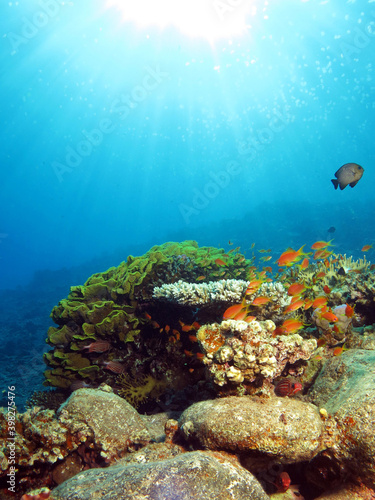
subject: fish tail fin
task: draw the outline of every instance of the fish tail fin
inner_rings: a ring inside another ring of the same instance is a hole
[[[333,183],[335,190],[339,187],[338,186],[339,183],[337,179],[331,179],[332,184]]]

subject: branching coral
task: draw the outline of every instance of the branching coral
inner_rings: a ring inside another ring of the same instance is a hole
[[[188,283],[181,280],[176,283],[170,284],[165,284],[160,287],[154,287],[153,297],[159,300],[164,300],[182,305],[197,305],[201,306],[210,305],[216,303],[239,303],[244,299],[250,305],[253,300],[258,296],[265,296],[271,299],[267,304],[261,307],[254,307],[253,310],[258,319],[264,319],[273,318],[275,322],[282,318],[282,310],[290,303],[291,299],[282,283],[276,282],[266,282],[261,285],[255,294],[245,296],[246,290],[250,282],[242,280],[227,279],[214,282],[202,283],[198,284],[194,283]]]
[[[271,299],[269,302],[262,306],[254,306],[250,308],[250,314],[253,314],[259,320],[272,319],[277,324],[284,320],[283,311],[291,302],[291,298],[288,294],[286,289],[282,283],[276,281],[274,282],[266,282],[261,285],[255,294],[247,296],[247,302],[250,303],[258,296],[265,296]]]
[[[164,284],[160,287],[155,287],[153,293],[153,298],[165,300],[183,305],[201,305],[210,304],[216,302],[241,302],[249,282],[242,280],[228,279],[213,282],[203,283],[188,283],[180,280],[176,283],[168,284]]]

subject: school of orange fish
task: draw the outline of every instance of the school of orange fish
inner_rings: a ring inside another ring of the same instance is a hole
[[[331,290],[327,284],[323,286],[324,295],[314,297],[308,292],[311,288],[302,281],[287,282],[288,276],[282,273],[284,268],[294,267],[304,271],[309,267],[311,255],[314,261],[321,260],[328,269],[330,263],[335,263],[336,259],[328,259],[334,254],[330,249],[333,240],[328,241],[317,241],[311,247],[312,252],[303,252],[305,245],[297,250],[289,248],[282,253],[276,262],[280,268],[276,278],[283,280],[288,287],[287,292],[291,299],[290,303],[283,312],[286,316],[301,310],[313,308],[319,318],[324,319],[333,324],[332,331],[339,333],[339,326],[334,325],[339,319],[328,305],[329,295]],[[273,300],[269,296],[257,296],[251,301],[247,301],[248,297],[254,295],[259,289],[263,283],[272,281],[268,274],[273,272],[271,267],[265,267],[258,273],[256,267],[251,267],[250,282],[247,288],[243,301],[228,308],[224,313],[223,319],[243,320],[249,322],[253,321],[257,317],[249,314],[251,306],[262,306]],[[298,316],[288,318],[274,330],[273,335],[286,335],[295,333],[307,326]],[[354,317],[354,308],[346,303],[345,314],[348,318]],[[314,275],[313,284],[325,277],[325,271],[320,271]],[[360,251],[366,252],[371,249],[373,245],[364,245]],[[271,260],[272,256],[260,257],[263,262]],[[334,351],[335,355],[341,354],[343,348],[338,348]],[[261,253],[269,253],[271,249],[258,251]]]

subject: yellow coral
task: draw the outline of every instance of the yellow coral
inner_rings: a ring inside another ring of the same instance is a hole
[[[358,271],[365,272],[369,270],[371,263],[366,260],[366,255],[363,259],[359,259],[354,261],[351,255],[348,259],[346,256],[346,254],[342,255],[335,255],[333,260],[338,259],[334,265],[331,258],[330,263],[328,270],[333,273],[342,267],[346,273],[350,271]]]
[[[118,394],[129,402],[133,407],[137,408],[150,397],[155,398],[160,395],[165,386],[165,382],[156,379],[150,375],[144,375],[136,380],[131,377],[127,374],[122,374],[117,377],[116,383],[120,386]]]

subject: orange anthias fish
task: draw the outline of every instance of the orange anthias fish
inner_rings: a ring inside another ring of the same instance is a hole
[[[301,299],[293,302],[289,305],[288,305],[284,311],[284,314],[288,314],[290,312],[295,311],[299,309],[305,305],[305,303],[303,299]]]
[[[306,285],[302,283],[294,283],[288,288],[288,292],[287,292],[289,296],[294,296],[299,295],[304,291],[306,290]]]
[[[316,250],[318,250],[326,248],[329,246],[333,246],[331,244],[333,240],[333,239],[327,242],[323,241],[318,241],[314,243],[311,247],[311,249]]]
[[[322,259],[326,259],[334,252],[331,252],[326,249],[320,249],[315,251],[314,256],[313,255],[314,260]]]
[[[326,305],[328,300],[326,296],[321,296],[319,297],[318,297],[313,301],[312,306],[314,309],[322,307]]]
[[[304,327],[304,326],[303,322],[293,318],[292,318],[285,320],[281,326],[276,329],[273,333],[274,337],[278,335],[286,335],[295,333]]]
[[[243,310],[236,314],[232,319],[236,320],[237,321],[245,321],[247,315],[247,311],[248,310],[244,309]]]
[[[259,288],[264,282],[264,280],[254,280],[250,282],[246,290],[245,294],[247,295],[251,295],[256,292]]]
[[[361,250],[362,252],[366,252],[372,248],[373,247],[372,243],[371,245],[367,245],[363,246]]]
[[[264,305],[271,301],[271,298],[264,296],[258,296],[253,300],[251,305],[258,306]]]
[[[345,314],[348,318],[352,318],[354,315],[354,308],[352,307],[348,304],[346,304],[345,313]]]
[[[334,347],[333,354],[335,356],[339,356],[343,353],[345,349],[342,347],[336,347],[335,349]]]
[[[268,255],[270,256],[265,256],[260,258],[262,259],[259,260],[266,262],[272,259],[272,256]]]
[[[246,316],[247,312],[245,307],[243,303],[239,304],[236,304],[232,306],[231,306],[227,309],[226,310],[223,315],[223,319],[235,319],[237,320],[241,318],[242,319]]]
[[[305,257],[300,265],[300,269],[303,270],[307,268],[309,264],[309,260],[306,258]]]
[[[277,261],[278,266],[290,266],[297,261],[300,260],[301,256],[305,255],[302,251],[305,245],[303,245],[300,249],[296,251],[290,248],[283,252]]]
[[[294,333],[303,328],[304,325],[303,322],[293,318],[289,319],[288,319],[283,322],[282,327],[286,333]]]
[[[306,310],[312,307],[313,303],[313,300],[311,299],[306,299],[305,301],[304,310]]]
[[[337,322],[338,320],[338,318],[333,312],[329,310],[329,311],[322,313],[321,316],[324,320],[325,319],[330,322]]]
[[[245,322],[249,323],[256,319],[256,317],[254,316],[249,316],[251,315],[247,316],[244,319]]]

